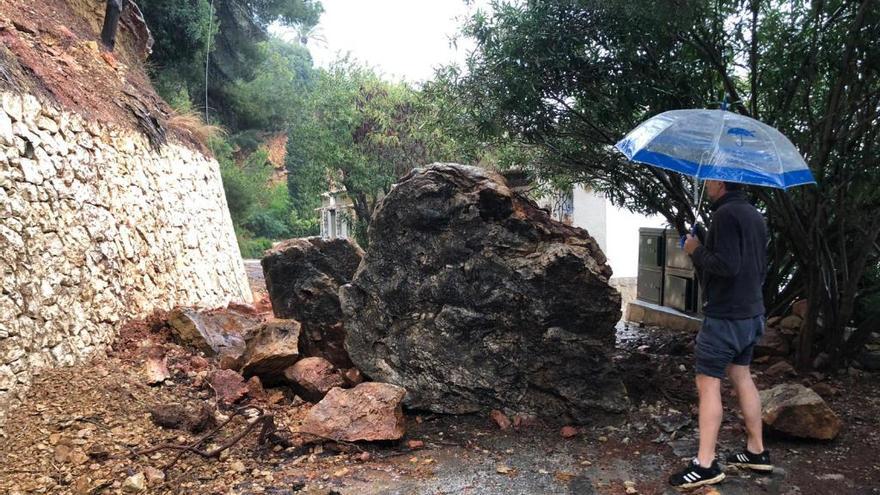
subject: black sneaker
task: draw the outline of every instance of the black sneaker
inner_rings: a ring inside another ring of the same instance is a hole
[[[697,459],[693,459],[691,465],[683,470],[670,476],[669,484],[677,488],[690,489],[705,485],[715,484],[720,482],[725,479],[725,474],[721,470],[717,461],[713,460],[711,466],[707,468],[701,467]]]
[[[758,454],[751,453],[746,449],[743,451],[729,455],[726,461],[727,464],[739,467],[745,467],[758,472],[769,472],[773,471],[773,466],[770,460],[769,451],[765,449],[762,453]]]

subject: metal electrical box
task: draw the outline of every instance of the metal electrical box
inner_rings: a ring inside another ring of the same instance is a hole
[[[663,267],[652,268],[648,267],[639,267],[637,283],[637,298],[641,300],[659,305],[663,304]]]
[[[693,270],[694,266],[690,257],[681,246],[681,236],[678,235],[677,231],[673,229],[666,230],[665,245],[665,267],[686,270]]]
[[[664,266],[665,258],[665,246],[664,237],[666,229],[658,228],[639,228],[639,266],[657,268]]]

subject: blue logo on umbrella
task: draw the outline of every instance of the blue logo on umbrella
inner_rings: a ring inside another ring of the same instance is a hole
[[[738,137],[737,145],[741,147],[743,146],[743,136],[754,137],[755,135],[753,132],[741,127],[733,127],[728,130],[727,133]]]

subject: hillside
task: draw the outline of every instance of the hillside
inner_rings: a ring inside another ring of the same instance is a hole
[[[147,29],[128,8],[120,23],[116,48],[112,53],[105,51],[100,42],[100,32],[103,19],[105,2],[98,0],[60,0],[33,2],[0,0],[0,88],[41,96],[83,116],[86,120],[113,124],[145,133],[154,146],[165,142],[169,134],[191,144],[197,144],[189,132],[169,124],[174,112],[156,93],[147,74],[146,63],[150,42]]]

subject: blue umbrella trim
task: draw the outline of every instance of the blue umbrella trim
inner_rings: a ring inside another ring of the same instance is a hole
[[[702,165],[685,159],[677,158],[661,153],[646,150],[642,150],[629,157],[631,160],[703,179],[714,179],[755,185],[775,187],[784,189],[805,184],[816,183],[809,169],[800,169],[778,174],[765,173],[752,170],[706,164]],[[629,154],[618,146],[625,154]]]

